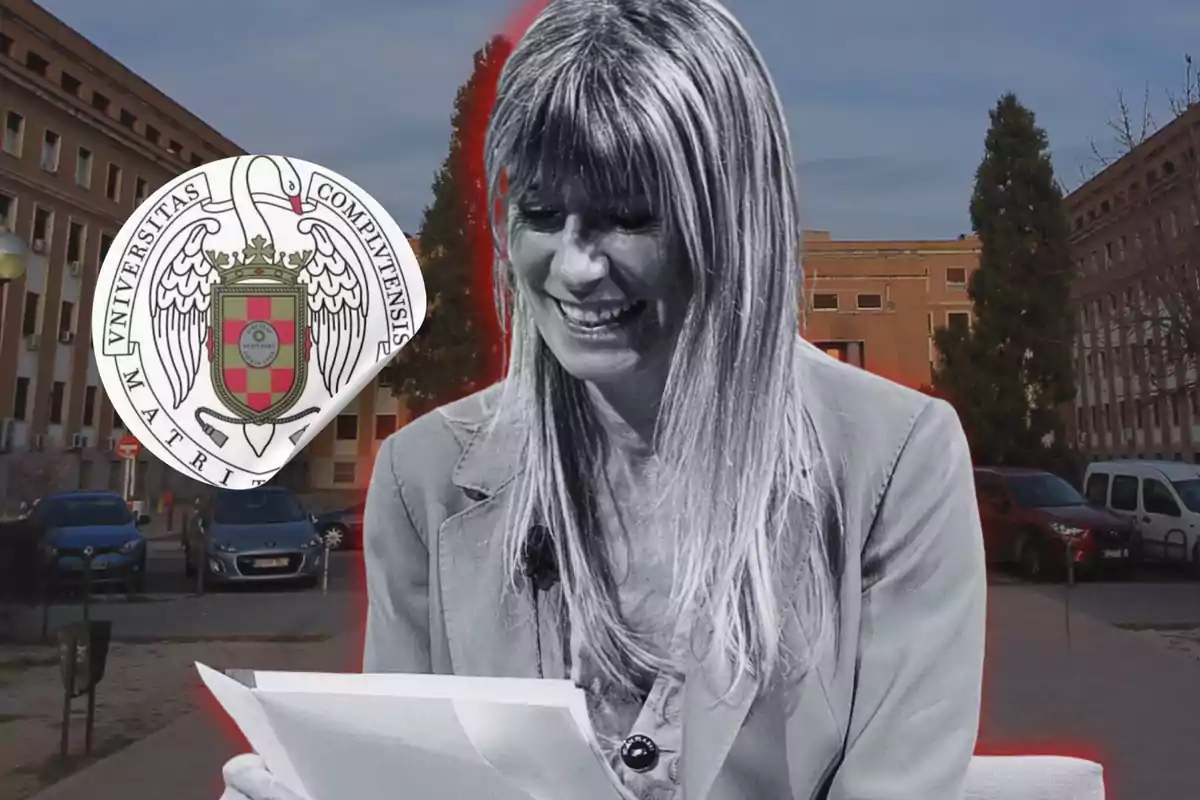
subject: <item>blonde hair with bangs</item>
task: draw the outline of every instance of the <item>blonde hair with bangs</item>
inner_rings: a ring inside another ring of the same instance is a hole
[[[659,532],[674,543],[674,578],[670,600],[671,619],[699,610],[712,625],[708,646],[721,647],[732,663],[734,681],[749,673],[764,681],[777,673],[783,660],[781,631],[788,613],[780,589],[804,571],[801,619],[809,644],[821,642],[834,601],[826,546],[818,530],[786,530],[786,511],[795,501],[817,503],[808,463],[814,449],[804,420],[794,368],[802,281],[797,252],[799,233],[794,171],[786,122],[770,76],[743,28],[714,0],[552,0],[521,39],[502,70],[484,147],[490,209],[503,208],[534,186],[580,181],[599,197],[643,193],[657,203],[676,257],[687,267],[692,293],[660,407],[654,447],[668,484],[664,494],[673,530]],[[606,677],[630,689],[632,670],[677,670],[682,666],[646,645],[623,619],[593,496],[604,452],[583,385],[560,366],[538,333],[505,258],[510,223],[497,217],[495,286],[500,319],[512,335],[507,376],[495,418],[517,424],[522,432],[521,470],[504,536],[515,588],[531,527],[544,525],[552,535],[567,603],[589,658]],[[801,563],[791,563],[800,536]]]

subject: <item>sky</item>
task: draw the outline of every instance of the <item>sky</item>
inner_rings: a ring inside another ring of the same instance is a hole
[[[804,227],[829,230],[836,239],[948,239],[970,231],[968,204],[988,122],[988,110],[1009,90],[1033,110],[1049,138],[1058,176],[1069,189],[1098,167],[1091,144],[1107,155],[1117,147],[1107,124],[1115,115],[1120,90],[1138,114],[1148,85],[1155,119],[1167,121],[1167,91],[1183,91],[1185,54],[1199,42],[1200,5],[1193,0],[1150,0],[1135,5],[1117,0],[1014,0],[994,4],[957,0],[725,0],[762,50],[786,107],[800,174]],[[246,150],[288,155],[321,164],[354,180],[384,205],[406,232],[417,232],[434,174],[446,153],[451,109],[456,90],[469,76],[472,55],[521,5],[511,0],[176,0],[39,0],[44,7]]]

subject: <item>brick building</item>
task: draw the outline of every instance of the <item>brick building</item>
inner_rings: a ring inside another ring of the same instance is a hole
[[[835,355],[895,381],[915,387],[928,384],[937,358],[932,338],[935,328],[971,324],[971,304],[966,290],[971,275],[978,266],[980,243],[974,236],[948,240],[878,241],[835,241],[827,231],[805,231],[802,248],[805,275],[806,319],[805,336]]]
[[[1072,253],[1077,273],[1072,299],[1078,325],[1074,351],[1078,390],[1068,425],[1080,449],[1091,458],[1155,458],[1200,461],[1200,418],[1194,357],[1198,344],[1200,301],[1200,210],[1196,191],[1200,177],[1200,106],[1194,106],[1066,197],[1072,232]]]
[[[3,287],[0,301],[0,497],[10,501],[34,488],[17,486],[21,476],[31,474],[31,463],[57,459],[53,468],[61,487],[119,488],[121,471],[113,466],[112,442],[124,432],[104,396],[90,347],[92,293],[99,265],[120,226],[143,199],[171,178],[199,164],[238,154],[244,151],[30,0],[5,0],[0,7],[0,208],[0,224],[24,240],[31,249],[27,276]],[[148,455],[138,465],[144,487],[161,486],[167,470]]]

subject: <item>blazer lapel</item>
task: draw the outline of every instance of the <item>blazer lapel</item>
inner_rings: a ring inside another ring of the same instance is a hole
[[[437,538],[442,610],[454,672],[461,675],[529,678],[538,676],[539,647],[531,592],[520,579],[515,593],[510,585],[503,549],[508,503],[513,490],[519,448],[512,426],[500,425],[491,430],[477,420],[465,421],[448,418],[448,423],[468,438],[451,479],[464,496],[467,506],[443,521]],[[540,596],[538,617],[542,628],[540,651],[544,677],[562,677],[562,646],[555,632],[559,592],[558,586]]]
[[[759,693],[762,684],[756,679],[747,675],[731,686],[732,668],[727,658],[716,648],[706,648],[707,654],[687,673],[684,695],[682,766],[684,795],[688,800],[705,800],[713,785]],[[813,505],[804,499],[795,499],[789,505],[785,533],[795,545],[781,568],[782,613],[790,613],[802,574],[803,554],[800,545],[808,541],[807,536],[821,535]],[[711,627],[706,625],[702,632],[711,634]]]

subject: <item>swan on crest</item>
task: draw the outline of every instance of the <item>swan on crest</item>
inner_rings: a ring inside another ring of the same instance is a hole
[[[305,216],[297,221],[297,232],[312,238],[312,247],[300,264],[289,265],[300,272],[306,288],[310,343],[322,381],[330,397],[335,397],[352,379],[365,343],[368,303],[366,278],[360,261],[343,236],[322,220]],[[173,409],[178,409],[192,392],[202,364],[206,342],[211,347],[212,286],[220,280],[220,271],[205,255],[204,241],[222,228],[216,219],[206,218],[188,225],[176,238],[183,237],[182,246],[169,245],[166,252],[176,254],[158,265],[152,280],[152,317],[154,332],[171,389]],[[284,198],[297,217],[304,213],[300,178],[294,166],[284,157],[248,156],[236,159],[231,178],[232,205],[247,245],[259,237],[273,247],[275,239],[258,204]],[[250,180],[251,167],[260,160],[273,165],[278,193],[253,192]],[[274,425],[243,425],[247,440],[259,456],[273,437]]]

